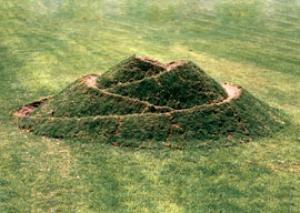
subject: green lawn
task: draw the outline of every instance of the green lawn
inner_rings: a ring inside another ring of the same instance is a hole
[[[149,1],[127,0],[0,0],[0,190],[0,212],[168,212],[299,212],[300,206],[300,28],[300,0],[155,0]],[[149,55],[164,61],[175,59],[190,59],[196,62],[218,81],[231,81],[239,84],[272,106],[282,109],[289,115],[292,125],[270,137],[230,147],[211,146],[207,145],[186,147],[182,150],[166,148],[154,149],[121,148],[99,143],[85,143],[78,141],[57,140],[40,137],[19,130],[9,113],[23,104],[59,91],[79,76],[90,73],[100,73],[133,53]]]

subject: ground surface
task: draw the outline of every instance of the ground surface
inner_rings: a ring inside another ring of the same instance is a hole
[[[123,1],[54,1],[40,0],[26,1],[16,0],[10,1],[0,0],[0,199],[0,212],[210,212],[297,212],[300,208],[300,161],[299,157],[300,129],[300,39],[300,5],[299,0],[240,1],[234,0],[193,1]],[[213,77],[218,80],[238,83],[272,106],[285,110],[289,115],[293,125],[271,137],[231,147],[211,147],[207,145],[180,150],[160,149],[143,150],[114,147],[100,144],[84,144],[78,141],[62,141],[38,137],[19,130],[12,121],[9,112],[22,104],[56,92],[80,76],[89,73],[100,73],[121,59],[136,52],[166,60],[184,58],[195,61]]]

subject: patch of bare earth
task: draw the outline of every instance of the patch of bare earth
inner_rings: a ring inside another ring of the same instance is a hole
[[[135,56],[136,59],[149,63],[155,66],[160,67],[165,69],[165,64],[162,63],[154,59],[150,58],[146,56]]]
[[[91,74],[84,76],[80,79],[81,81],[81,82],[85,83],[88,87],[97,88],[97,77],[98,79],[99,75],[94,74]]]
[[[241,94],[241,87],[238,85],[230,83],[226,83],[222,84],[222,85],[228,96],[228,97],[218,104],[224,103],[227,103],[232,101],[233,100],[238,98]]]
[[[24,117],[30,115],[34,110],[45,102],[49,99],[47,96],[46,98],[42,98],[38,101],[33,102],[29,104],[27,104],[23,106],[13,113],[14,116],[17,117],[21,117],[19,118]]]

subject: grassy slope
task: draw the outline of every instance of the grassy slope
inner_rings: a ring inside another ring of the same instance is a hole
[[[0,212],[46,212],[52,210],[67,212],[163,212],[206,212],[210,211],[237,212],[296,212],[300,207],[300,164],[299,160],[300,124],[300,97],[299,48],[300,44],[299,15],[300,8],[298,0],[244,1],[231,0],[223,1],[169,1],[142,1],[92,1],[54,1],[40,0],[26,1],[14,0],[10,1],[0,0],[0,198]],[[258,140],[252,143],[226,148],[204,146],[196,149],[172,150],[165,148],[161,150],[150,150],[122,149],[100,144],[84,144],[74,141],[59,141],[39,137],[18,131],[8,113],[21,104],[58,91],[80,75],[105,70],[117,61],[136,52],[164,59],[184,58],[197,61],[210,75],[221,81],[229,80],[238,83],[271,105],[285,110],[291,116],[292,126],[270,138]]]

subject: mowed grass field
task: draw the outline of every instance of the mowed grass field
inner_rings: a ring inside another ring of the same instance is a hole
[[[300,18],[300,0],[210,0],[156,0],[150,1],[118,0],[0,0],[0,213],[33,212],[228,212],[300,212]],[[175,59],[188,59],[196,62],[213,77],[221,82],[228,81],[238,83],[265,102],[286,112],[292,124],[285,129],[269,137],[228,147],[209,145],[204,141],[178,150],[166,147],[145,149],[116,147],[101,143],[84,143],[80,141],[58,140],[40,137],[18,129],[9,113],[23,104],[57,92],[79,77],[89,73],[101,73],[116,63],[134,53],[152,56],[165,62]]]

